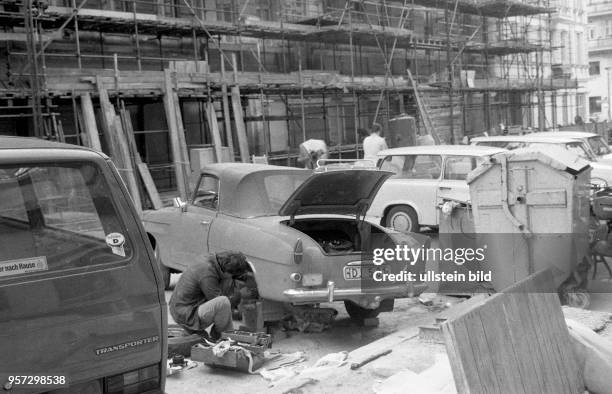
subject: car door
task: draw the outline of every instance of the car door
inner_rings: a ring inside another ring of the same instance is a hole
[[[468,201],[470,197],[469,192],[469,187],[466,181],[468,173],[477,167],[484,159],[480,157],[466,155],[464,156],[447,156],[444,161],[444,168],[443,175],[438,188],[437,200],[440,202],[445,199],[461,201]]]
[[[387,156],[380,166],[381,170],[391,171],[395,173],[381,188],[373,204],[379,199],[379,195],[384,198],[386,206],[395,205],[409,205],[417,212],[419,223],[423,225],[432,225],[436,223],[436,207],[433,203],[436,199],[438,185],[442,171],[442,159],[440,155],[415,154],[411,155]]]
[[[195,189],[192,197],[186,206],[186,210],[178,213],[178,219],[172,223],[170,233],[173,239],[169,246],[164,246],[168,253],[172,255],[172,260],[185,268],[194,262],[199,260],[209,252],[208,238],[211,226],[217,215],[219,196],[219,180],[216,176],[209,174],[202,174]]]

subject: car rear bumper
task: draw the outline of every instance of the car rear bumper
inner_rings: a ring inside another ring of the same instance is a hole
[[[284,296],[292,303],[312,303],[329,302],[347,300],[353,301],[365,307],[376,308],[378,303],[384,299],[391,298],[401,298],[417,296],[426,290],[427,284],[406,284],[375,289],[349,288],[336,288],[333,282],[328,282],[327,287],[319,289],[303,288],[288,289],[283,292]]]

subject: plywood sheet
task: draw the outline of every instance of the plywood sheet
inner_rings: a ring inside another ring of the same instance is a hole
[[[443,323],[442,328],[458,393],[526,393],[575,394],[584,392],[583,380],[571,346],[559,299],[554,289],[552,274],[548,269],[532,275],[501,293],[494,295],[480,305]]]

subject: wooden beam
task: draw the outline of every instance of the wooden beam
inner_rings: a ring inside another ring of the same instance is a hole
[[[157,189],[149,170],[147,164],[143,163],[138,150],[134,136],[134,132],[130,116],[129,111],[125,110],[121,110],[121,116],[126,137],[132,158],[143,182],[145,190],[148,195],[154,209],[161,209],[163,205]]]
[[[135,206],[139,216],[142,218],[142,207],[140,191],[136,179],[128,146],[128,142],[124,133],[120,117],[116,115],[114,119],[115,130],[117,134],[118,147],[123,163],[123,168],[119,168],[119,170],[127,184]]]
[[[227,84],[224,81],[221,86],[223,115],[225,132],[227,144],[231,151],[232,161],[234,161],[234,149],[232,132],[231,119],[229,104]],[[221,61],[221,68],[222,80],[225,81],[225,61],[223,58]]]
[[[188,192],[186,185],[186,177],[185,166],[184,168],[179,133],[177,123],[176,110],[173,97],[173,90],[171,80],[171,71],[166,69],[164,72],[164,82],[165,92],[163,99],[169,133],[172,156],[171,159],[174,165],[177,186],[179,195],[183,200],[187,200]]]
[[[163,204],[160,197],[157,189],[146,163],[140,163],[137,164],[138,169],[152,204],[153,208],[157,210],[162,208]]]
[[[243,117],[243,109],[241,103],[240,94],[240,90],[238,86],[233,86],[231,89],[232,106],[236,128],[236,131],[241,161],[247,164],[250,160],[248,142],[245,125]]]
[[[123,163],[119,163],[121,160],[121,156],[117,149],[116,134],[114,131],[114,119],[116,115],[114,108],[110,102],[108,94],[101,77],[97,75],[96,79],[100,105],[102,114],[101,120],[103,131],[103,135],[111,157],[116,160],[120,167],[123,167]]]
[[[190,164],[189,155],[186,142],[184,127],[178,94],[175,92],[173,92],[173,100],[175,108],[175,118],[176,120],[179,139],[179,145],[181,153],[182,159],[182,164],[184,167],[186,174],[189,174],[190,168]],[[187,189],[189,194],[189,184],[187,181]]]
[[[81,111],[84,122],[84,127],[87,138],[87,146],[98,151],[102,151],[101,143],[98,130],[96,123],[95,115],[91,98],[89,93],[83,93],[80,97]]]
[[[206,110],[209,127],[213,141],[213,146],[215,151],[216,161],[217,163],[221,163],[223,161],[222,148],[222,143],[218,125],[217,117],[215,111],[214,104],[211,102],[207,104]]]

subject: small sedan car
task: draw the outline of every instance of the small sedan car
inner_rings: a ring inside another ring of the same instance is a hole
[[[388,262],[378,266],[372,263],[372,251],[377,248],[394,248],[398,245],[406,245],[411,248],[427,247],[429,240],[419,235],[402,234],[365,221],[364,216],[379,188],[392,173],[373,169],[352,169],[315,173],[304,169],[266,165],[235,163],[220,163],[204,167],[191,199],[186,203],[179,201],[176,206],[144,212],[144,223],[161,256],[163,270],[169,283],[170,272],[182,272],[188,265],[201,262],[207,254],[228,250],[237,250],[244,253],[251,264],[260,295],[266,303],[312,305],[324,302],[344,301],[350,316],[357,319],[377,316],[379,312],[392,310],[394,298],[403,297],[423,291],[425,286],[415,286],[413,282],[373,281],[376,270],[390,273],[408,270],[416,273],[424,270],[425,262],[421,260],[410,266]]]
[[[542,132],[519,136],[514,135],[504,136],[476,137],[472,140],[472,144],[479,146],[488,146],[501,147],[510,150],[527,147],[536,148],[558,147],[573,153],[582,158],[588,161],[592,168],[591,175],[591,179],[593,183],[608,185],[612,185],[612,162],[603,160],[594,154],[588,142],[578,138],[572,138],[556,136],[551,135],[561,135],[566,132]]]
[[[385,171],[390,171],[395,174],[384,183],[373,202],[367,215],[370,220],[401,232],[418,232],[421,226],[435,227],[439,225],[439,215],[438,204],[444,199],[463,201],[469,201],[469,187],[466,182],[467,174],[491,156],[505,150],[500,148],[458,145],[427,145],[396,148],[382,151],[378,154],[379,159],[378,168]]]
[[[599,134],[581,131],[551,131],[547,132],[538,132],[530,134],[530,136],[536,136],[556,138],[569,138],[584,141],[588,147],[598,160],[603,162],[612,163],[612,151],[603,137]]]

